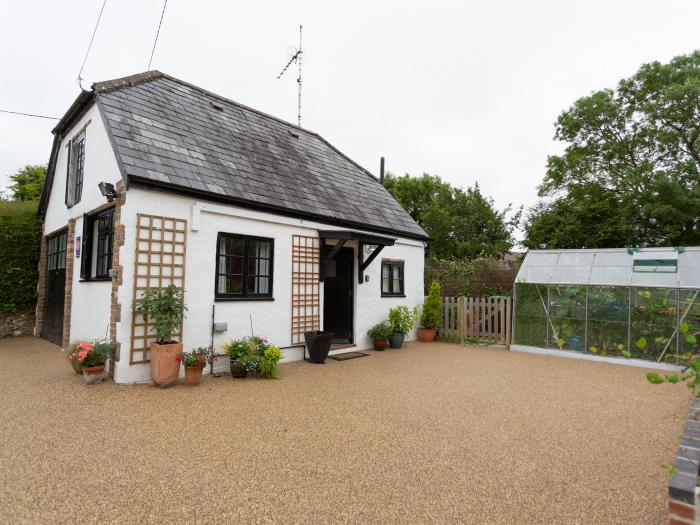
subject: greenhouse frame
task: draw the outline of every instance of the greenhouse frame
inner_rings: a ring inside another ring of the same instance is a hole
[[[516,278],[514,289],[514,319],[511,349],[518,351],[533,351],[543,354],[542,349],[570,357],[623,361],[640,366],[653,365],[672,368],[683,362],[683,356],[700,351],[700,247],[678,247],[674,248],[641,248],[561,250],[537,250],[528,252]]]

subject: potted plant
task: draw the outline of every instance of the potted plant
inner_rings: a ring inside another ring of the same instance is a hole
[[[246,377],[252,360],[252,346],[250,343],[250,338],[244,338],[236,339],[231,341],[224,346],[224,351],[230,360],[230,367],[232,378],[242,378]]]
[[[260,377],[272,379],[278,379],[278,374],[277,365],[281,357],[281,351],[278,346],[271,345],[264,350],[259,365]]]
[[[333,332],[319,331],[312,331],[304,333],[306,346],[309,353],[309,361],[313,363],[321,364],[325,363],[326,360],[335,335]]]
[[[439,282],[432,282],[428,296],[423,305],[420,323],[417,333],[418,340],[426,343],[434,341],[440,323],[441,307],[441,288]]]
[[[271,346],[265,337],[253,336],[233,340],[223,347],[225,352],[230,359],[231,374],[233,378],[245,378],[249,372],[256,373],[260,371],[260,363],[266,350]]]
[[[75,344],[73,349],[81,366],[84,382],[87,384],[93,384],[101,381],[106,377],[105,366],[106,361],[110,358],[112,351],[112,344],[106,340],[100,339],[94,339],[88,342],[82,342]]]
[[[374,350],[381,351],[385,350],[387,343],[387,339],[391,333],[391,328],[388,323],[384,321],[380,323],[375,324],[368,332],[368,336],[373,340],[373,346]]]
[[[205,347],[199,347],[187,352],[180,352],[176,360],[181,363],[185,368],[185,377],[184,382],[186,386],[196,386],[200,384],[204,367],[213,360],[213,353],[212,349]]]
[[[406,306],[402,305],[394,307],[389,310],[389,322],[391,333],[389,336],[389,346],[392,348],[400,348],[403,344],[406,334],[414,327],[417,317],[417,307],[410,309]]]
[[[141,314],[146,322],[150,319],[154,322],[157,341],[150,344],[151,377],[155,385],[164,388],[172,386],[178,381],[180,363],[175,359],[182,350],[182,343],[172,339],[173,334],[181,325],[184,313],[187,309],[183,302],[182,292],[175,285],[171,284],[163,289],[149,289],[145,291],[143,297],[137,300],[135,309],[137,313]]]

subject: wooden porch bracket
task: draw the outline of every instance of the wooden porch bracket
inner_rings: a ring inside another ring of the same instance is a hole
[[[358,261],[358,284],[362,284],[364,280],[364,272],[374,259],[377,257],[384,247],[384,245],[377,245],[373,251],[368,258],[364,261],[364,251],[365,243],[359,242]]]

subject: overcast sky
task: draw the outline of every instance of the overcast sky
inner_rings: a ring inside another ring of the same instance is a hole
[[[302,126],[317,132],[372,172],[378,173],[379,157],[385,155],[388,170],[398,174],[436,173],[453,184],[468,186],[476,183],[502,207],[508,204],[531,206],[536,200],[536,186],[542,180],[547,155],[562,150],[552,139],[556,116],[577,98],[631,76],[643,62],[668,59],[700,47],[700,0],[455,1],[257,1],[169,0],[152,67],[291,122],[296,122],[296,71],[292,69],[282,81],[275,78],[298,45],[298,24],[304,24],[304,54]],[[103,0],[21,1],[0,0],[0,108],[61,117],[79,92],[76,78]],[[83,73],[85,88],[94,82],[146,71],[163,0],[109,0]],[[0,185],[7,184],[7,176],[25,164],[48,162],[54,121],[0,114]]]

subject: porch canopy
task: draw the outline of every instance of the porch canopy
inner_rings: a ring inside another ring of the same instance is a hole
[[[364,271],[379,254],[385,246],[391,246],[395,244],[396,239],[394,238],[365,233],[352,230],[319,230],[319,236],[325,245],[325,240],[335,240],[337,241],[331,250],[322,254],[321,274],[319,279],[324,280],[324,269],[327,264],[334,259],[337,254],[347,241],[359,241],[358,260],[358,284],[362,284],[364,280]],[[373,250],[366,259],[364,258],[365,246],[374,246]]]

